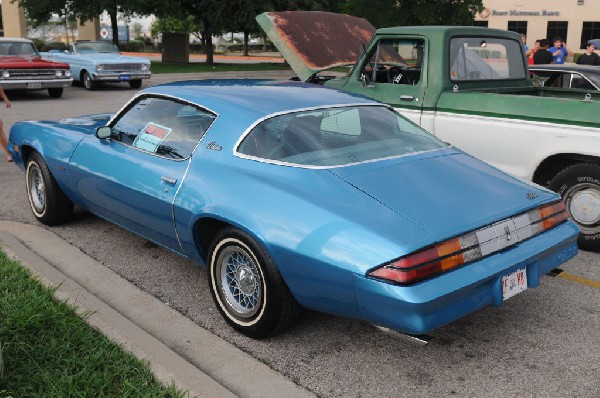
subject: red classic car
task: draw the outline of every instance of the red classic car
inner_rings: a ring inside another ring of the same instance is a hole
[[[68,64],[43,60],[31,40],[16,38],[0,38],[0,84],[4,90],[36,90],[47,89],[51,97],[56,98],[61,97],[63,93],[63,88],[72,84],[72,79],[69,66]]]

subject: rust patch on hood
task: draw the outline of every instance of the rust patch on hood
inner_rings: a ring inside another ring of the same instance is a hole
[[[313,74],[318,71],[341,65],[350,64],[356,62],[361,54],[364,45],[368,43],[375,32],[375,28],[366,19],[354,17],[348,15],[325,12],[303,11],[289,11],[285,12],[270,12],[259,15],[256,19],[278,49],[301,79],[305,80]]]

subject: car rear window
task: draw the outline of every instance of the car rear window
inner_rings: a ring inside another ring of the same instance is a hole
[[[386,106],[352,106],[305,111],[275,116],[259,123],[244,137],[236,152],[252,158],[270,160],[280,163],[308,166],[340,166],[438,149],[447,145]]]

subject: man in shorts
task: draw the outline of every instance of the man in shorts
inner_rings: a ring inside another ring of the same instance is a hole
[[[7,145],[8,144],[6,135],[4,131],[4,127],[3,122],[0,118],[0,145],[5,152],[6,152],[7,160],[8,162],[12,162],[12,158],[10,153],[8,152]],[[1,85],[0,86],[0,96],[4,102],[7,108],[11,108],[11,103],[7,97]]]

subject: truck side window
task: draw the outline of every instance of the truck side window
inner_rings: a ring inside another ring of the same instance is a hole
[[[375,83],[416,85],[421,81],[421,67],[423,63],[424,51],[425,44],[423,39],[385,39],[379,41],[370,54],[368,60],[363,66],[361,73],[361,77]]]

